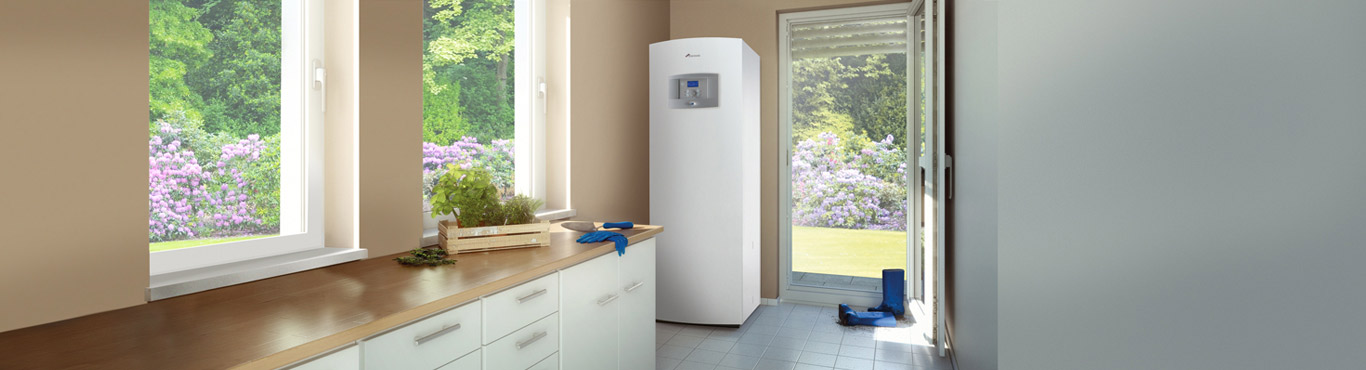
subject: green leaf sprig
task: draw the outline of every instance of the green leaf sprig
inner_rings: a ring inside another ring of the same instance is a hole
[[[393,259],[403,265],[412,266],[435,266],[455,264],[457,260],[451,259],[447,259],[448,253],[445,249],[439,248],[418,248],[409,252],[412,256],[404,256]]]

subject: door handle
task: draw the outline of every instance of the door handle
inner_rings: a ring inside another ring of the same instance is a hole
[[[461,328],[461,325],[458,323],[451,326],[444,327],[440,330],[431,334],[421,337],[415,339],[414,342],[418,346]]]
[[[543,288],[536,291],[530,294],[516,299],[519,304],[545,294],[549,291]]]
[[[531,338],[524,341],[519,341],[515,344],[517,349],[521,349],[547,336],[549,334],[545,331],[535,333]]]
[[[636,283],[629,287],[625,288],[625,291],[629,293],[639,288],[645,284],[644,280]]]
[[[604,299],[597,301],[598,306],[603,306],[619,298],[619,295],[615,294],[612,295]]]

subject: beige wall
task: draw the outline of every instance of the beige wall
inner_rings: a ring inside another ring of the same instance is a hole
[[[422,104],[421,69],[422,47],[422,2],[414,0],[360,0],[360,82],[359,140],[360,246],[368,249],[371,258],[405,251],[419,246],[422,232],[421,183]]]
[[[148,2],[144,0],[65,1],[43,0],[7,0],[0,3],[0,125],[5,132],[0,137],[0,236],[0,332],[13,329],[140,304],[148,283],[147,209]]]
[[[740,37],[761,57],[761,129],[762,193],[761,200],[762,220],[761,295],[766,298],[776,298],[778,294],[779,257],[777,240],[778,224],[778,143],[777,100],[778,50],[777,19],[779,12],[883,3],[891,3],[886,1],[876,2],[853,0],[672,0],[670,11],[671,39],[698,37]]]
[[[355,181],[357,100],[357,73],[356,46],[357,26],[355,22],[330,22],[325,25],[325,50],[327,65],[329,91],[326,95],[325,134],[324,205],[324,212],[328,215],[324,221],[325,245],[329,247],[346,248],[357,247]],[[330,19],[355,19],[358,4],[351,2],[331,2],[325,8],[325,18]]]
[[[568,140],[570,144],[568,184],[569,202],[581,220],[649,222],[648,77],[648,44],[669,39],[670,4],[665,0],[573,0],[569,20],[571,27],[569,65],[572,74],[566,104],[570,107],[567,121],[556,123],[567,125],[568,138],[551,136],[549,141]],[[553,41],[560,33],[551,28],[550,37]],[[558,67],[549,64],[548,71]]]

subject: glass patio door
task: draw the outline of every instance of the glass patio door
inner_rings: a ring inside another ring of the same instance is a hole
[[[903,269],[909,281],[923,270],[914,266],[919,260],[913,239],[920,220],[918,161],[924,148],[918,116],[923,95],[919,92],[918,23],[910,3],[783,14],[780,21],[780,114],[785,161],[780,182],[785,219],[780,234],[783,251],[782,294],[788,299],[821,303],[873,304],[882,298],[882,269]],[[908,291],[917,283],[908,281]]]

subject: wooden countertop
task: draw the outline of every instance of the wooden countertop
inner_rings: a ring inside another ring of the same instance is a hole
[[[393,255],[321,268],[47,324],[0,333],[0,369],[225,369],[274,369],[453,306],[615,250],[613,243],[579,244],[573,240],[582,234],[552,226],[552,246],[457,255],[458,264],[436,267],[404,267],[392,261]],[[621,231],[634,244],[662,232],[661,226],[644,225]]]

